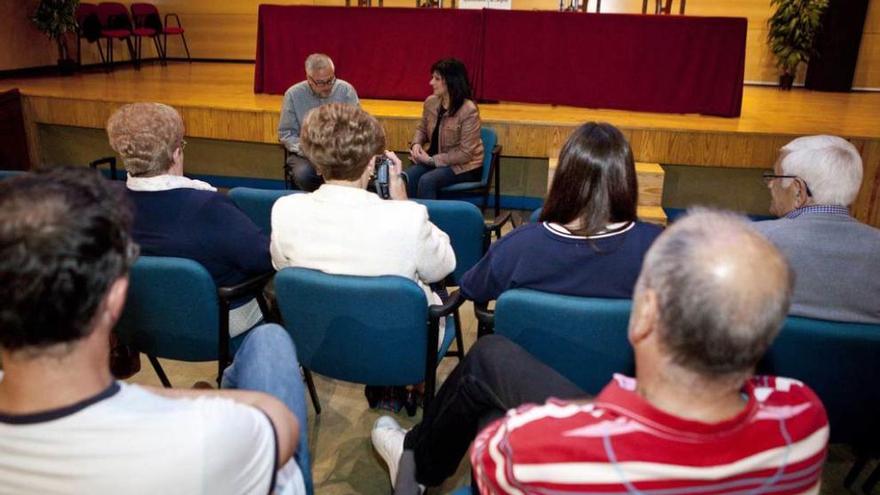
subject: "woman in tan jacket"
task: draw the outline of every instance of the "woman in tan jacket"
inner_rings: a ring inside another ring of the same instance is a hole
[[[425,100],[422,117],[415,132],[410,148],[413,165],[406,169],[408,194],[410,198],[436,199],[440,189],[454,183],[480,180],[483,157],[483,146],[480,134],[481,123],[477,106],[471,99],[471,90],[464,64],[458,60],[450,58],[437,61],[431,68],[432,75],[430,83],[434,93]]]

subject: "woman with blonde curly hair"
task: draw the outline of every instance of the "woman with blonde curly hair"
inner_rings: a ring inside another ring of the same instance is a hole
[[[108,120],[107,129],[110,145],[121,157],[127,172],[127,190],[135,208],[133,235],[144,255],[178,257],[196,260],[206,268],[218,286],[236,285],[258,275],[272,270],[268,246],[268,237],[224,195],[207,183],[187,178],[183,174],[185,140],[183,120],[174,108],[160,103],[135,103],[122,106]],[[241,334],[262,320],[262,314],[255,299],[235,303],[230,313],[230,335],[235,336]]]

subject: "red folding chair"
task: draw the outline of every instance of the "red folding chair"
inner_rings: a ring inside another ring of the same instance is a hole
[[[108,62],[111,67],[114,61],[113,50],[113,39],[125,40],[127,44],[131,58],[134,62],[136,68],[139,68],[139,64],[131,38],[133,36],[132,27],[127,8],[123,4],[115,2],[101,2],[97,8],[98,16],[101,26],[101,37],[107,39]]]
[[[167,42],[168,35],[180,35],[187,57],[187,60],[191,62],[191,57],[185,37],[184,32],[185,31],[181,24],[179,16],[174,13],[169,13],[164,16],[163,37],[163,48],[167,57],[167,53],[168,41]],[[169,26],[169,18],[173,18],[176,22],[176,26]]]
[[[106,64],[105,58],[100,44],[101,32],[101,24],[98,15],[98,10],[97,5],[89,3],[79,3],[75,14],[77,25],[76,33],[77,37],[77,64],[82,66],[81,45],[81,41],[84,37],[89,43],[94,42],[97,46],[102,64]]]
[[[142,57],[142,42],[143,38],[147,37],[152,39],[158,55],[164,66],[165,60],[164,50],[159,39],[159,35],[163,32],[162,22],[159,16],[158,10],[153,4],[145,3],[132,3],[130,8],[134,25],[132,32],[135,38],[135,42],[136,56],[139,62]]]

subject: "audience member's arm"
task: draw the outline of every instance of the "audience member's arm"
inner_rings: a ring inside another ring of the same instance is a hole
[[[481,123],[478,109],[472,102],[466,102],[458,111],[460,114],[461,125],[460,132],[461,138],[459,143],[456,147],[437,154],[432,157],[437,167],[461,164],[465,164],[473,160],[479,153],[482,141],[480,134]]]
[[[273,271],[269,249],[269,238],[240,210],[226,197],[222,195],[216,195],[212,200],[205,203],[198,215],[205,220],[206,232],[204,249],[223,259],[227,262],[236,266],[243,272],[253,276]]]
[[[298,147],[300,139],[300,122],[295,113],[292,94],[288,91],[284,96],[281,108],[279,126],[278,130],[279,140],[290,152]],[[354,99],[357,100],[356,94]]]
[[[503,291],[509,288],[509,278],[502,275],[496,267],[495,258],[498,242],[490,246],[489,251],[480,261],[464,274],[460,282],[460,290],[464,297],[477,303],[487,303],[498,298]]]
[[[456,263],[455,255],[450,242],[448,235],[429,221],[426,207],[420,205],[421,225],[416,256],[416,269],[419,279],[425,282],[432,283],[442,280],[455,269]]]
[[[170,389],[155,387],[145,387],[151,392],[161,396],[172,398],[182,398],[217,397],[230,399],[238,403],[254,407],[260,410],[268,417],[276,431],[278,442],[277,446],[279,467],[292,458],[298,443],[300,426],[294,414],[279,400],[268,394],[253,391],[224,389],[218,390]]]
[[[419,157],[425,153],[422,146],[424,144],[428,141],[427,126],[427,122],[428,118],[427,113],[427,106],[424,104],[422,115],[418,123],[411,142],[411,146],[410,150],[412,154],[413,161],[420,163],[423,161]]]

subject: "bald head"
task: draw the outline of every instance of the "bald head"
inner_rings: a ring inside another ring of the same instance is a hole
[[[637,288],[636,298],[648,289],[656,296],[658,319],[658,333],[663,350],[678,365],[699,373],[716,377],[749,372],[760,359],[778,332],[788,311],[792,285],[792,275],[785,260],[775,247],[753,230],[745,220],[733,214],[706,210],[696,210],[672,226],[658,238],[647,254]]]

